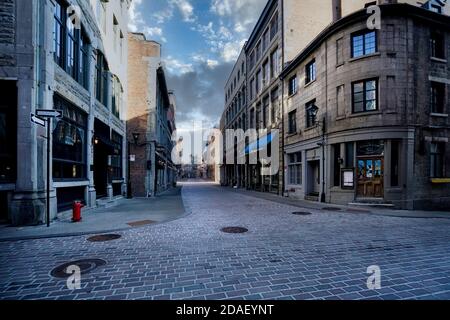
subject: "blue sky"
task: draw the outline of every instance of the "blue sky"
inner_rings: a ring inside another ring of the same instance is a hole
[[[192,128],[191,120],[202,121],[210,127],[219,123],[220,116],[224,106],[224,86],[235,61],[245,41],[250,34],[267,0],[133,0],[130,10],[130,20],[129,25],[130,31],[143,32],[148,39],[155,40],[162,44],[162,52],[168,74],[168,86],[175,91],[178,106],[177,115],[178,128],[183,129]]]

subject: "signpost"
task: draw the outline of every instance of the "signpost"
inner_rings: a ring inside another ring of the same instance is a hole
[[[47,194],[46,211],[46,215],[47,227],[50,227],[50,158],[51,126],[51,118],[62,118],[62,114],[60,111],[48,109],[41,109],[36,111],[36,115],[31,114],[31,121],[34,123],[43,127],[47,126],[47,134],[46,138],[47,142]]]

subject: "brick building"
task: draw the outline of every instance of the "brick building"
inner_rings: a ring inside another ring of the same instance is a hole
[[[368,14],[365,9],[347,15],[322,31],[282,72],[284,83],[285,133],[286,195],[302,199],[321,200],[332,203],[345,204],[356,202],[391,204],[403,209],[448,209],[450,205],[450,150],[449,103],[450,65],[449,61],[450,47],[449,16],[436,12],[406,4],[386,4],[381,6],[381,29],[368,30],[367,25]]]
[[[129,94],[128,98],[129,104],[127,124],[127,134],[129,145],[129,151],[135,160],[130,163],[130,196],[145,197],[154,196],[173,186],[176,181],[177,171],[171,159],[172,150],[175,145],[172,139],[172,133],[176,130],[175,123],[176,102],[174,93],[168,90],[163,66],[161,58],[161,45],[154,41],[147,40],[143,34],[131,33],[128,39],[129,47],[128,60],[128,76]]]

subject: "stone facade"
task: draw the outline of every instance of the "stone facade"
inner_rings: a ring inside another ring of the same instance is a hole
[[[17,110],[17,158],[16,179],[7,185],[1,183],[0,191],[6,190],[8,194],[8,221],[15,225],[41,224],[46,220],[44,213],[46,205],[46,130],[30,122],[30,115],[38,109],[49,109],[60,108],[64,115],[63,119],[53,121],[50,155],[52,159],[50,169],[51,189],[50,218],[54,219],[58,213],[69,209],[73,200],[82,200],[89,208],[97,205],[97,191],[100,187],[95,175],[99,168],[95,166],[97,137],[95,123],[100,120],[109,131],[106,143],[110,143],[113,133],[125,140],[125,124],[121,118],[126,110],[126,99],[121,99],[126,90],[126,61],[122,58],[127,49],[123,39],[127,32],[129,0],[104,2],[99,0],[83,1],[72,0],[61,2],[54,0],[7,0],[0,3],[1,20],[0,29],[0,81],[13,82],[16,88],[17,104],[10,107]],[[115,152],[105,156],[105,164],[101,169],[105,178],[102,188],[109,199],[122,194],[123,180],[125,169],[124,145],[116,139]],[[96,61],[101,51],[105,64],[110,66],[105,72],[105,100],[100,104],[96,96]],[[75,50],[69,54],[66,37],[67,32],[71,32],[75,42],[83,38],[84,55],[79,51]],[[73,21],[80,22],[81,29],[69,27],[64,17],[70,17],[69,6],[79,8],[80,16]],[[57,61],[55,29],[56,13],[61,14],[61,35],[63,40],[57,50],[62,55]],[[73,165],[63,164],[67,159],[55,159],[55,153],[61,154],[64,148],[66,158],[76,157],[68,149],[79,151],[79,158],[70,160]],[[113,78],[118,88],[117,95],[113,94],[111,86]],[[117,180],[108,173],[114,162]],[[60,10],[56,10],[56,5],[61,5]],[[118,109],[113,113],[112,107]]]
[[[403,209],[448,209],[450,205],[450,195],[448,186],[450,174],[449,121],[449,91],[448,87],[450,75],[448,17],[406,4],[381,5],[382,12],[381,29],[376,31],[376,51],[352,59],[352,39],[358,32],[365,31],[368,15],[362,11],[348,15],[329,27],[295,58],[283,71],[285,113],[295,115],[296,131],[285,133],[286,189],[289,196],[304,199],[321,199],[329,203],[347,204],[355,201],[388,203]],[[365,81],[366,88],[377,82],[375,94],[376,109],[356,113],[359,84]],[[431,110],[431,95],[433,82],[443,86],[443,109],[438,112]],[[434,57],[431,51],[430,39],[436,30],[443,41],[444,57]],[[307,67],[314,60],[316,67],[316,79],[309,84],[305,79]],[[308,106],[311,101],[317,109],[314,124],[308,123]],[[298,89],[295,94],[289,95],[290,80],[295,76],[298,80]],[[289,126],[289,119],[285,119],[285,126]],[[438,144],[440,151],[433,150]]]
[[[130,195],[140,197],[154,196],[172,187],[176,182],[176,169],[171,158],[172,149],[174,145],[171,134],[176,130],[175,123],[176,102],[174,92],[168,91],[161,56],[161,45],[156,42],[147,40],[143,34],[134,33],[129,35],[129,52],[128,56],[129,70],[128,76],[129,90],[128,100],[130,107],[128,111],[127,128],[130,153],[135,156],[135,161],[130,164],[130,174],[131,188]],[[133,136],[139,138],[134,142]]]

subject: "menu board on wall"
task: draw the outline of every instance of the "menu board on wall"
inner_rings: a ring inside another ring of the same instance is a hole
[[[354,187],[354,170],[352,169],[343,169],[342,172],[342,188],[345,189],[353,189]]]

